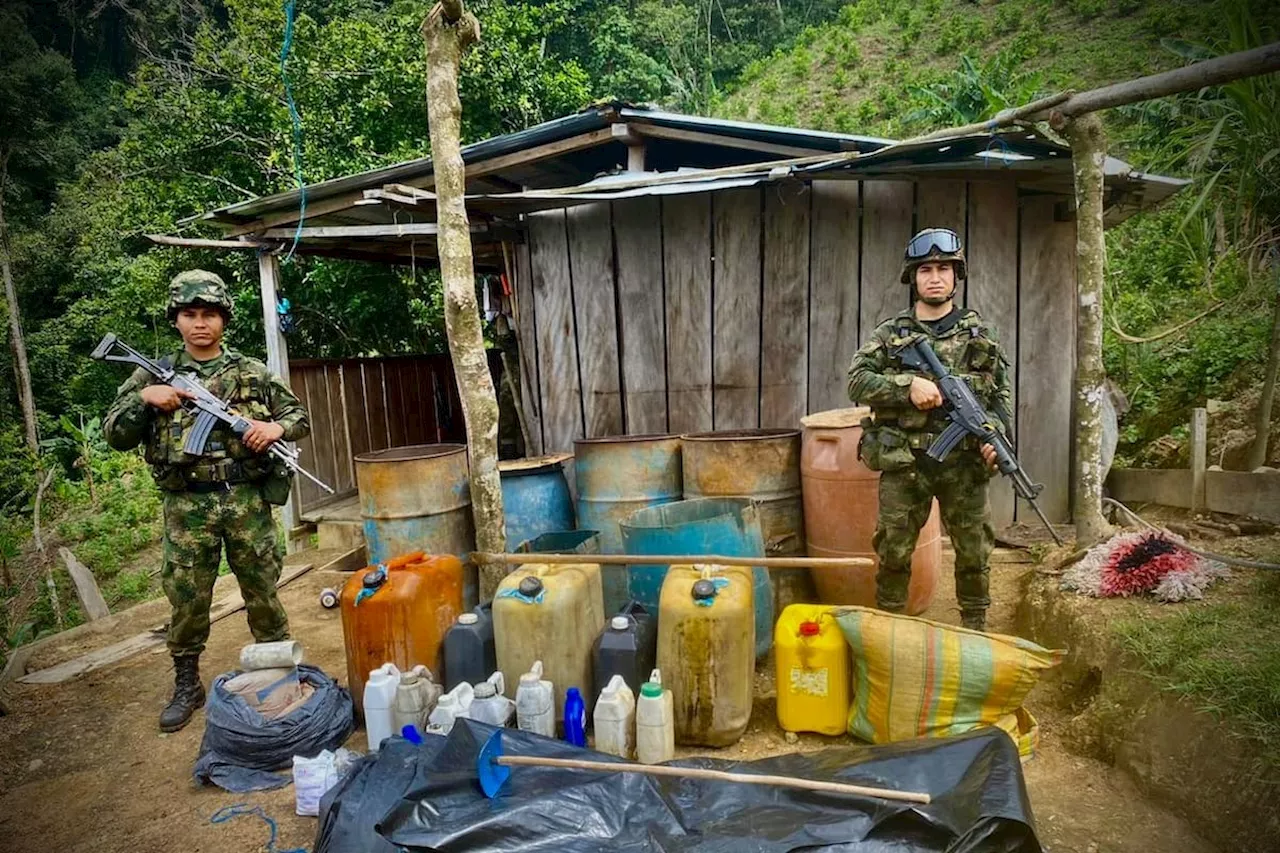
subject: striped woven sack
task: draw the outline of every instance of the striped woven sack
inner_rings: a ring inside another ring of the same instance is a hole
[[[853,652],[853,700],[848,719],[848,733],[878,745],[922,736],[945,737],[960,734],[983,725],[997,725],[1012,737],[1025,757],[1033,751],[1039,736],[1033,718],[1020,707],[1042,672],[1059,664],[1066,652],[1045,649],[1019,637],[973,631],[928,620],[859,607],[840,607],[832,610]]]

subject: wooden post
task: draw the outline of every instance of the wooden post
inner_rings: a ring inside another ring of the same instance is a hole
[[[108,616],[110,612],[93,575],[90,569],[78,560],[68,548],[60,547],[58,553],[73,580],[84,613],[89,622]]]
[[[1093,112],[1056,124],[1065,131],[1072,148],[1076,203],[1077,269],[1075,417],[1076,425],[1072,491],[1077,543],[1081,547],[1091,547],[1109,535],[1111,529],[1101,513],[1102,487],[1101,455],[1102,441],[1101,406],[1106,391],[1102,352],[1103,326],[1103,290],[1106,255],[1103,215],[1104,167],[1106,156],[1106,141],[1100,117]]]
[[[1267,464],[1267,453],[1270,435],[1270,423],[1273,407],[1278,373],[1280,373],[1280,252],[1273,248],[1270,254],[1270,266],[1276,282],[1275,302],[1270,349],[1260,398],[1255,418],[1255,438],[1249,454],[1246,469],[1252,471]]]
[[[434,6],[421,27],[427,55],[427,103],[439,227],[438,248],[445,293],[444,304],[446,330],[466,425],[472,507],[479,551],[505,551],[505,525],[498,466],[498,405],[484,347],[475,293],[475,276],[468,218],[465,206],[465,168],[460,152],[461,106],[458,95],[458,73],[463,52],[480,37],[479,22],[465,11],[462,0],[444,0]],[[503,565],[490,564],[480,567],[481,600],[491,599],[506,569]]]
[[[268,369],[280,377],[287,386],[290,382],[287,344],[280,328],[277,307],[277,293],[279,278],[279,263],[277,255],[259,251],[258,264]],[[294,552],[294,541],[287,536],[299,525],[297,497],[298,491],[295,483],[285,504],[282,508],[282,520],[286,534],[286,547],[289,552]]]
[[[1205,486],[1207,462],[1207,410],[1203,408],[1194,408],[1192,414],[1190,444],[1190,460],[1192,483],[1192,491],[1190,501],[1192,514],[1206,509],[1206,495]]]

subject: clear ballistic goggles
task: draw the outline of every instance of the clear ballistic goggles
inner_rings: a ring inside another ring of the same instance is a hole
[[[944,254],[954,254],[960,250],[961,244],[958,235],[949,229],[936,228],[923,231],[913,237],[907,247],[906,253],[908,258],[915,259],[925,258],[935,251]]]

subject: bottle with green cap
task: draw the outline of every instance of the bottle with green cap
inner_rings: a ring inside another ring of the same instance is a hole
[[[649,680],[643,684],[636,705],[636,757],[641,763],[655,764],[674,759],[675,743],[674,708],[671,690],[663,689],[660,670],[654,668]]]

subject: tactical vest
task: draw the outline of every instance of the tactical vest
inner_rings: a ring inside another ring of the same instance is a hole
[[[909,314],[901,314],[894,319],[888,345],[888,365],[885,372],[903,375],[903,381],[908,384],[912,376],[920,375],[932,379],[936,378],[908,368],[895,353],[902,347],[922,337],[927,337],[932,348],[950,372],[964,375],[974,393],[984,405],[990,406],[995,386],[995,373],[999,356],[998,347],[975,312],[965,310],[951,328],[936,334],[926,333]],[[944,408],[922,411],[908,404],[902,407],[876,406],[876,422],[897,426],[908,433],[913,447],[927,447],[948,425]]]
[[[225,425],[215,424],[201,455],[184,453],[184,445],[195,424],[195,415],[180,407],[171,413],[156,411],[150,423],[144,453],[145,459],[152,467],[157,484],[164,489],[181,491],[188,483],[256,481],[265,478],[272,468],[270,458],[254,453]],[[195,376],[211,393],[228,402],[230,406],[246,418],[265,421],[272,415],[266,399],[267,377],[236,353],[228,352],[222,365],[209,377]],[[170,356],[168,363],[175,363],[177,356]]]

